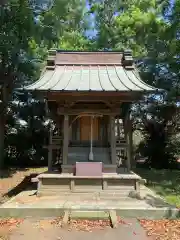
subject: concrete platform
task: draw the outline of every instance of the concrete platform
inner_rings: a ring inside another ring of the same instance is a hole
[[[142,181],[141,177],[136,174],[131,172],[125,174],[109,173],[104,173],[101,175],[90,176],[86,175],[82,176],[83,175],[76,175],[65,173],[61,174],[55,173],[46,173],[38,175],[35,179],[32,179],[33,182],[38,182],[37,195],[42,196],[62,195],[62,192],[69,192],[73,193],[79,191],[84,192],[88,192],[112,190],[112,191],[121,190],[125,187],[130,187],[130,186],[138,192],[140,192],[140,182]]]
[[[89,213],[86,215],[94,215],[94,212],[106,212],[111,210],[115,210],[117,215],[123,217],[127,217],[132,218],[132,217],[157,219],[164,218],[175,218],[180,216],[178,209],[164,202],[164,200],[158,196],[157,196],[149,189],[144,186],[141,186],[141,192],[145,199],[143,200],[139,200],[132,198],[128,197],[129,189],[124,187],[124,190],[118,191],[107,191],[101,192],[83,193],[78,192],[76,193],[64,192],[58,196],[47,196],[37,197],[36,192],[34,191],[25,191],[19,194],[7,202],[0,206],[0,217],[51,217],[62,216],[65,210],[68,211],[84,212]]]

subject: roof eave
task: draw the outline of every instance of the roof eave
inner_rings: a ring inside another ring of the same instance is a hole
[[[80,91],[78,90],[60,90],[44,89],[29,89],[25,87],[23,88],[19,88],[15,90],[23,91],[27,91],[31,92],[35,91],[42,92],[52,92],[67,93],[65,92],[69,93],[72,92],[85,93],[89,92],[90,93],[94,92],[98,93],[97,92],[101,93],[105,92],[103,93],[116,93],[114,92],[123,93],[139,93],[144,94],[144,93],[148,94],[151,93],[155,93],[165,91],[165,90],[158,89],[146,90],[134,90],[120,91],[116,90],[118,91],[102,90],[92,90],[92,89]]]

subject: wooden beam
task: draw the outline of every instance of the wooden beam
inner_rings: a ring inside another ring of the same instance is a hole
[[[111,152],[111,161],[113,165],[116,165],[116,145],[115,130],[115,118],[112,116],[110,116],[110,136]]]
[[[108,92],[101,92],[99,93],[89,92],[82,94],[84,93],[72,93],[54,92],[49,92],[47,96],[48,100],[51,101],[63,101],[64,103],[64,99],[68,99],[68,102],[81,101],[108,101],[106,100],[113,102],[130,102],[142,99],[143,97],[142,93],[138,93],[130,92],[126,93],[112,92],[114,93]]]
[[[104,99],[104,100],[99,99],[92,97],[94,98],[89,98],[87,101],[82,99],[83,100],[81,100],[77,98],[73,100],[73,99],[68,103],[61,99],[62,98],[57,99],[57,101],[55,100],[51,100],[53,101],[49,100],[50,104],[51,103],[55,102],[60,107],[66,107],[70,108],[78,105],[78,106],[83,104],[87,104],[89,105],[93,104],[97,106],[97,102],[100,105],[104,105],[104,107],[106,107],[107,109],[107,107],[111,109],[111,108],[120,107],[122,103],[122,101],[116,99],[116,101],[108,101]]]
[[[94,102],[101,101],[105,101],[105,99],[109,98],[114,102],[130,102],[130,103],[135,101],[142,100],[136,97],[127,97],[123,96],[125,97],[108,96],[100,97],[102,96],[98,97],[93,96],[86,97],[87,96],[83,97],[81,97],[77,98],[79,97],[63,96],[66,97],[71,98],[69,99],[73,102],[79,101],[77,100],[84,101],[91,101],[90,99],[93,97],[94,101]],[[61,96],[49,96],[48,99],[48,101],[52,102],[56,101],[55,102],[63,101],[63,97]]]
[[[69,117],[66,113],[66,115],[64,115],[64,119],[63,134],[63,164],[65,165],[67,164],[68,156],[68,152],[69,136]]]
[[[76,98],[83,97],[89,97],[93,96],[100,97],[104,97],[111,96],[109,97],[117,96],[115,97],[127,96],[125,97],[138,96],[143,95],[143,93],[142,92],[132,91],[123,91],[125,92],[117,91],[87,91],[83,92],[77,91],[59,91],[50,91],[48,92],[47,93],[49,97],[51,95],[56,96],[61,96],[78,97]],[[107,98],[106,99],[107,101]],[[69,99],[68,100],[69,102]]]
[[[113,115],[115,116],[120,114],[120,109],[113,109],[115,110],[107,109],[97,109],[99,110],[93,109],[65,109],[61,108],[63,109],[58,109],[58,114],[61,115],[66,115],[64,114],[71,115],[87,114],[92,114],[107,115]]]

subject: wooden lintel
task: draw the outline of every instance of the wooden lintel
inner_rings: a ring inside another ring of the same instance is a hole
[[[106,92],[100,93],[95,93],[93,92],[81,94],[79,93],[73,93],[53,92],[49,92],[47,96],[49,102],[50,101],[64,102],[64,99],[68,99],[68,102],[85,101],[97,101],[116,102],[130,102],[139,100],[142,98],[142,94],[138,93],[130,93],[132,92],[124,93],[115,92],[111,93]]]
[[[101,92],[95,91],[81,92],[77,91],[73,92],[67,92],[49,91],[48,93],[48,97],[49,95],[58,96],[56,95],[60,96],[64,96],[62,97],[66,96],[73,97],[78,97],[78,98],[83,96],[86,97],[96,96],[97,97],[103,97],[112,96],[110,97],[117,96],[115,97],[123,96],[127,96],[129,97],[134,95],[138,96],[136,95],[142,95],[142,92],[124,91],[126,92],[112,91],[99,91]],[[69,99],[68,100],[69,102]]]
[[[122,104],[122,101],[118,99],[113,99],[113,101],[109,101],[109,100],[93,98],[94,99],[71,99],[71,101],[67,104],[68,103],[62,100],[64,99],[60,98],[56,101],[57,100],[47,100],[50,102],[56,102],[60,105],[74,106],[72,105],[76,104],[80,104],[83,103],[87,100],[87,102],[93,104],[93,103],[97,103],[97,102],[101,104],[102,103],[103,103],[108,106],[112,106],[111,107],[116,105],[119,104],[119,105]]]
[[[91,100],[91,101],[86,102],[80,101],[74,101],[68,104],[69,105],[62,103],[64,102],[58,102],[58,108],[62,110],[59,111],[64,111],[64,109],[69,109],[68,111],[70,112],[72,110],[79,110],[85,109],[85,110],[89,109],[90,111],[95,110],[95,109],[99,111],[100,110],[105,111],[109,110],[110,111],[115,111],[116,113],[116,109],[118,112],[120,108],[122,103],[121,102],[117,102],[101,101],[96,102]]]
[[[107,115],[115,116],[120,114],[120,109],[112,111],[109,109],[101,109],[97,110],[93,109],[66,109],[62,110],[64,109],[58,109],[58,115],[72,115],[87,114],[92,114]]]
[[[127,102],[131,103],[132,102],[141,100],[141,98],[134,97],[128,98],[130,97],[111,97],[111,102]],[[76,98],[72,97],[71,100],[72,102],[83,101],[87,101],[91,102],[93,101],[98,102],[99,100],[99,102],[104,101],[106,101],[104,100],[108,98],[108,96],[106,97],[101,97],[99,98],[93,97],[93,100],[89,99],[92,97],[84,97]],[[49,96],[48,99],[49,102],[63,102],[63,97],[53,96]],[[106,103],[110,106],[111,104]]]

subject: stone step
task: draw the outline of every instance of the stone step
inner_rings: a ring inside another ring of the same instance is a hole
[[[64,209],[77,210],[100,210],[104,211],[106,210],[123,209],[131,209],[133,205],[133,208],[142,208],[146,209],[151,208],[149,205],[144,202],[136,201],[130,201],[125,200],[123,201],[85,201],[87,202],[79,201],[73,202],[69,201],[65,202],[65,203],[63,206]]]
[[[83,195],[78,196],[74,196],[70,195],[72,196],[67,196],[66,199],[69,200],[75,200],[73,201],[80,200],[95,200],[102,201],[100,200],[105,201],[105,200],[110,201],[115,201],[128,200],[129,198],[129,200],[133,199],[125,196],[120,196],[116,197],[118,196],[113,197],[107,196],[102,197],[94,196],[81,196]]]
[[[107,211],[86,211],[80,210],[76,211],[78,210],[73,210],[72,212],[71,210],[70,217],[72,219],[95,219],[93,220],[98,219],[109,219],[109,212]]]
[[[127,197],[129,193],[129,191],[125,192],[121,191],[113,192],[115,191],[111,191],[105,192],[107,191],[97,192],[99,191],[91,192],[71,192],[65,191],[67,192],[63,191],[65,192],[60,192],[60,193],[58,196],[56,193],[56,197],[83,197],[81,198],[86,197],[105,197],[110,198],[115,197],[119,198],[117,197]],[[55,190],[54,192],[57,193]],[[50,191],[53,192],[52,190]]]
[[[85,192],[79,193],[81,192],[73,192],[65,195],[72,196],[83,196],[81,197],[86,196],[90,196],[105,197],[103,196],[107,197],[105,196],[110,197],[116,197],[121,196],[125,197],[128,196],[129,192],[129,191],[125,192],[95,192],[89,193]]]
[[[65,213],[63,219],[67,225],[68,219],[83,219],[100,220],[104,219],[105,220],[109,220],[109,225],[114,228],[116,228],[118,223],[118,219],[117,216],[116,211],[112,210],[108,211],[70,211],[65,211]]]
[[[116,214],[122,218],[122,217],[127,218],[134,218],[159,219],[169,218],[178,218],[179,216],[179,209],[170,207],[162,208],[149,207],[141,205],[141,207],[139,206],[125,206],[121,205],[123,206],[116,208]],[[22,218],[29,217],[43,217],[41,218],[50,217],[59,217],[64,215],[64,210],[65,210],[63,206],[58,208],[54,203],[52,208],[47,205],[46,208],[42,205],[38,206],[37,205],[28,207],[21,207],[13,206],[5,207],[1,206],[0,209],[0,216],[5,218],[14,217]],[[113,210],[108,207],[104,207],[104,209],[96,208],[95,212],[96,211],[106,211]],[[87,209],[87,207],[83,210],[85,211],[94,211],[94,209],[92,208]],[[84,209],[76,208],[75,210],[77,211],[81,211]]]
[[[109,197],[109,196],[112,197],[112,196],[117,197],[128,196],[130,191],[134,190],[133,189],[132,187],[128,187],[116,190],[112,189],[105,190],[101,190],[93,188],[88,189],[88,190],[84,188],[77,189],[73,192],[66,188],[56,188],[44,187],[38,192],[41,194],[45,196],[45,195],[50,196],[58,196],[71,195],[69,194],[76,196],[81,196],[79,195],[86,196],[94,196],[94,195],[102,197],[106,196]]]
[[[115,190],[110,191],[104,190],[106,191],[101,190],[103,191],[96,191],[88,192],[78,191],[77,193],[77,191],[70,194],[78,195],[85,194],[96,194],[98,196],[128,196],[129,192],[134,189],[127,189],[129,190],[120,191],[122,190],[114,191]]]
[[[107,201],[105,200],[110,201],[116,201],[129,200],[134,199],[127,196],[123,196],[119,195],[121,196],[103,196],[97,197],[97,200],[100,200]]]
[[[64,200],[73,201],[100,201],[115,201],[113,202],[120,201],[134,201],[130,199],[132,198],[130,198],[122,196],[115,197],[103,196],[105,197],[91,196],[58,196],[56,199],[63,201],[63,200],[66,201]],[[43,193],[39,196],[44,196]]]
[[[124,198],[128,197],[129,193],[129,191],[125,192],[120,192],[115,194],[111,193],[100,193],[92,191],[86,192],[77,192],[73,193],[64,191],[42,190],[40,192],[39,190],[39,195],[44,196],[52,196],[64,198],[64,197],[83,198],[92,198],[96,197],[99,198],[112,199],[110,198],[117,199]]]

